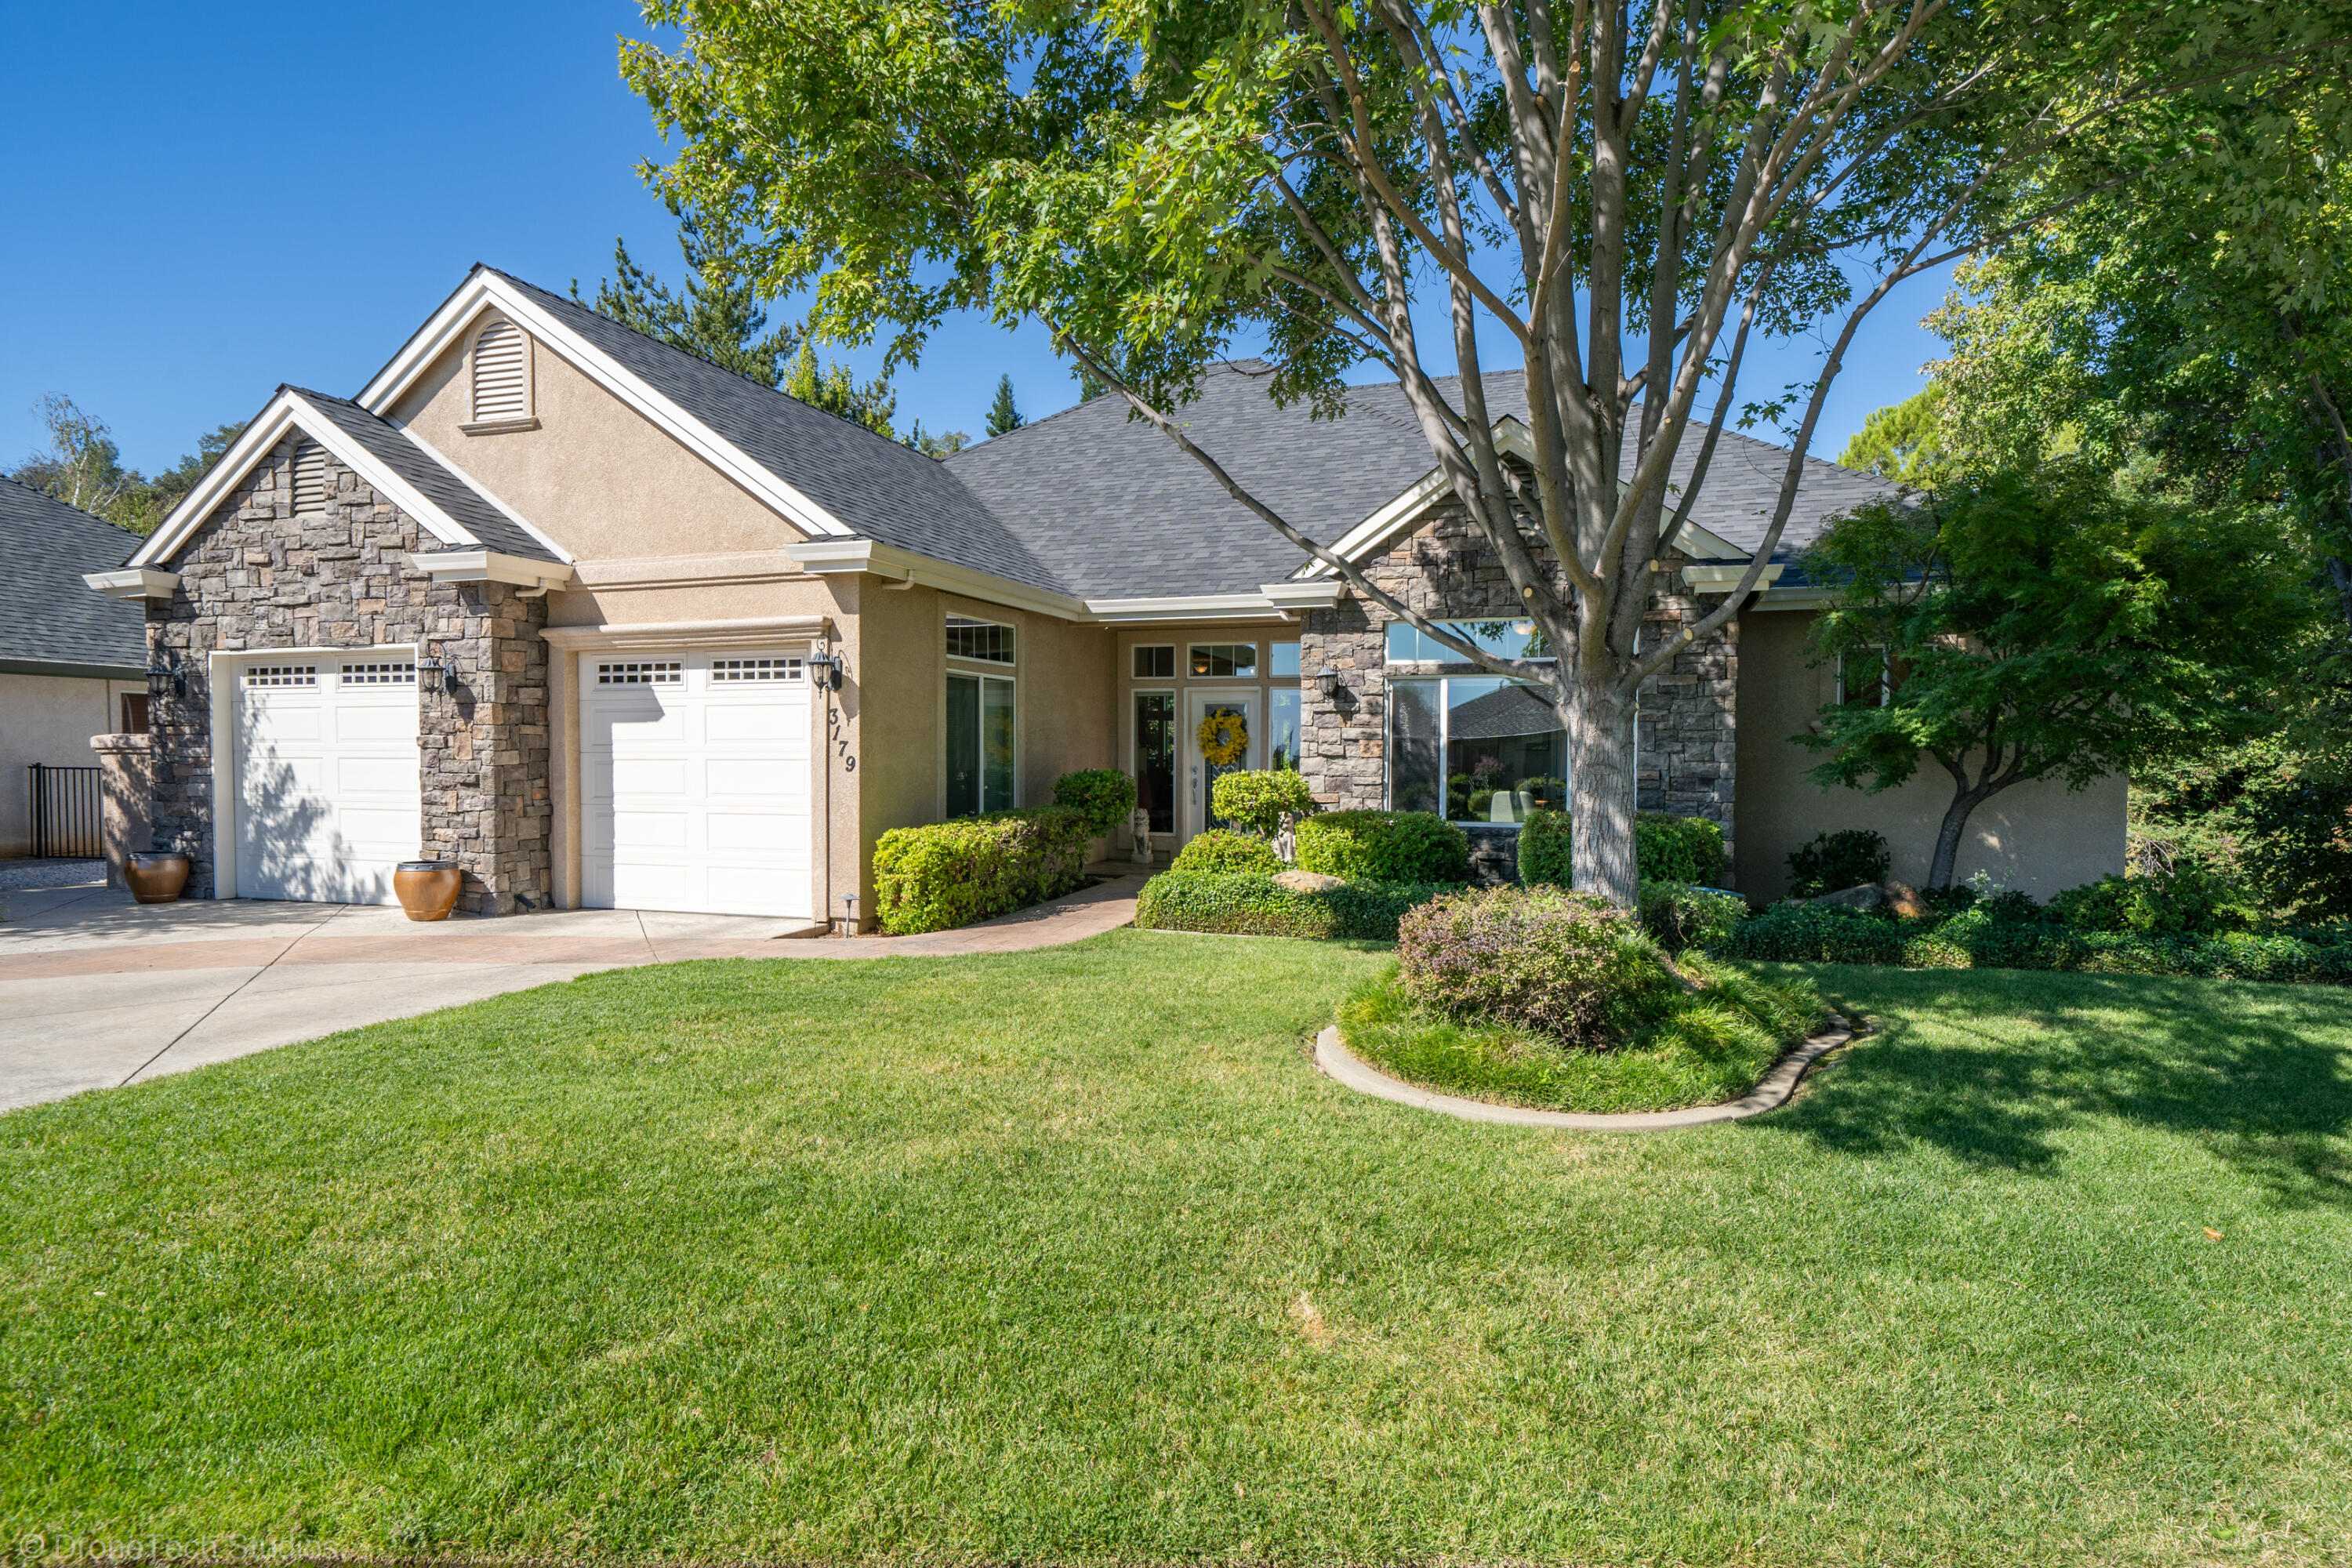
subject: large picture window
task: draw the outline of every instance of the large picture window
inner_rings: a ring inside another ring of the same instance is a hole
[[[1436,812],[1454,821],[1518,824],[1536,809],[1567,808],[1568,739],[1541,695],[1527,686],[1488,676],[1391,681],[1391,790],[1392,805],[1399,810]]]
[[[1014,683],[1010,679],[951,673],[947,678],[946,762],[948,816],[958,817],[1012,808],[1015,802],[1015,759]]]

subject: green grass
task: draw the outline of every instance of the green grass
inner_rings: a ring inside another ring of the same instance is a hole
[[[1811,985],[1789,978],[1765,980],[1692,953],[1680,962],[1684,971],[1706,988],[1696,995],[1662,986],[1650,1005],[1665,1016],[1652,1019],[1619,1046],[1603,1051],[1566,1045],[1517,1027],[1460,1023],[1422,1009],[1405,994],[1396,966],[1358,984],[1339,1005],[1337,1022],[1352,1053],[1390,1073],[1422,1087],[1496,1102],[1559,1110],[1609,1113],[1658,1110],[1721,1103],[1748,1092],[1782,1054],[1822,1023],[1825,1011]]]
[[[1459,1122],[1349,1093],[1312,1072],[1304,1042],[1383,956],[1313,944],[1127,932],[1066,949],[996,958],[698,964],[606,974],[0,1118],[0,1539],[23,1556],[139,1540],[404,1554],[890,1560],[1968,1563],[2341,1562],[2352,1519],[2352,995],[2305,988],[2089,975],[1812,970],[1829,997],[1883,1023],[1789,1109],[1737,1124],[1646,1137],[1553,1133]]]

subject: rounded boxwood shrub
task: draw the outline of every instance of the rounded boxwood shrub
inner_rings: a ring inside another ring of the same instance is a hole
[[[1402,988],[1420,1005],[1462,1022],[1485,1022],[1525,1028],[1571,1044],[1603,1047],[1623,1036],[1628,1016],[1670,979],[1633,916],[1600,898],[1548,888],[1502,887],[1448,894],[1412,910],[1400,923],[1398,946]]]
[[[1171,870],[1149,879],[1139,898],[1134,923],[1140,929],[1394,942],[1400,919],[1411,909],[1450,889],[1436,885],[1352,883],[1314,892],[1286,888],[1264,872],[1202,873]]]
[[[1678,882],[1643,879],[1639,885],[1637,910],[1643,930],[1670,953],[1679,953],[1691,947],[1706,947],[1727,939],[1748,912],[1745,900],[1737,895]]]
[[[1284,868],[1269,845],[1262,839],[1229,830],[1211,829],[1197,835],[1184,846],[1172,861],[1171,870],[1181,873],[1225,874],[1246,872],[1274,875]]]
[[[1539,808],[1530,813],[1522,826],[1517,837],[1517,860],[1519,879],[1526,884],[1570,887],[1572,881],[1571,836],[1573,820],[1567,812]]]
[[[1857,829],[1822,834],[1790,853],[1786,860],[1791,876],[1790,896],[1807,900],[1865,884],[1883,883],[1888,873],[1890,856],[1887,841],[1875,831]]]
[[[1357,881],[1465,883],[1470,878],[1467,837],[1461,828],[1432,813],[1350,810],[1306,817],[1296,826],[1297,864],[1301,868]]]
[[[1281,816],[1286,813],[1302,819],[1313,813],[1315,803],[1303,775],[1292,770],[1236,771],[1218,776],[1212,789],[1212,810],[1218,819],[1233,822],[1269,839],[1279,831]]]
[[[1708,818],[1642,812],[1636,820],[1636,861],[1638,876],[1645,881],[1676,882],[1698,886],[1719,886],[1727,868],[1722,826]]]
[[[1127,773],[1114,769],[1093,769],[1072,772],[1060,776],[1054,785],[1054,804],[1078,811],[1086,819],[1091,837],[1101,837],[1126,823],[1136,807],[1138,796],[1135,783]]]

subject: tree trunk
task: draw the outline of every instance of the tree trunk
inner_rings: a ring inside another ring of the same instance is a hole
[[[1633,700],[1614,692],[1607,683],[1571,679],[1564,717],[1569,732],[1572,880],[1577,890],[1601,895],[1623,907],[1633,907],[1638,885],[1634,836],[1636,800]]]
[[[1927,884],[1930,889],[1942,889],[1950,888],[1958,847],[1973,810],[1999,789],[1958,788],[1944,816],[1937,837]]]

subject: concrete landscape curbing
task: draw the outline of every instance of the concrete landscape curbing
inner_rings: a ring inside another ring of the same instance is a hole
[[[1740,1120],[1787,1103],[1810,1068],[1822,1057],[1855,1038],[1857,1032],[1843,1016],[1832,1014],[1832,1028],[1807,1039],[1783,1058],[1746,1096],[1719,1104],[1658,1112],[1587,1113],[1550,1111],[1492,1103],[1435,1093],[1392,1078],[1369,1066],[1347,1048],[1336,1026],[1325,1027],[1315,1039],[1315,1062],[1320,1070],[1342,1085],[1365,1094],[1468,1121],[1551,1129],[1628,1132],[1664,1131]]]

